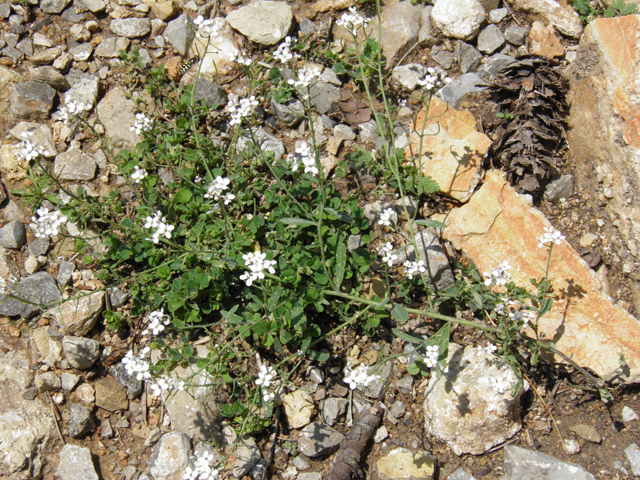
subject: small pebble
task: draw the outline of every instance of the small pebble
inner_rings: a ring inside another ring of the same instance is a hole
[[[637,420],[640,418],[636,413],[634,410],[627,406],[624,406],[622,410],[622,419],[624,423],[627,423],[632,421]]]
[[[380,443],[384,441],[389,436],[387,428],[384,425],[382,426],[376,430],[376,432],[374,436],[374,442],[376,443]]]
[[[573,439],[565,439],[564,441],[566,449],[568,453],[574,455],[579,453],[580,451],[580,446],[577,440]]]

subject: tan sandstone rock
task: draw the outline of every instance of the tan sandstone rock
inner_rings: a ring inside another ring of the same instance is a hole
[[[315,404],[310,394],[304,390],[300,389],[283,396],[283,403],[288,422],[290,427],[296,429],[301,428],[309,424],[316,411]]]
[[[422,151],[422,160],[413,160],[419,162],[424,175],[432,177],[438,184],[442,192],[462,202],[468,201],[483,175],[482,163],[491,143],[488,137],[476,130],[476,122],[471,112],[455,110],[445,102],[434,97],[431,102],[428,113],[424,110],[420,112],[413,126],[414,130],[410,144],[405,151],[407,157],[416,157]],[[419,134],[423,132],[421,146]]]
[[[612,303],[611,298],[602,292],[602,286],[596,274],[567,242],[563,241],[561,245],[554,245],[549,277],[557,294],[552,308],[540,321],[540,332],[556,343],[558,349],[584,367],[588,367],[602,377],[606,377],[619,368],[619,355],[624,354],[630,371],[628,382],[640,382],[640,321]],[[538,239],[550,224],[540,211],[532,207],[527,197],[519,195],[506,182],[502,173],[493,171],[486,175],[485,183],[471,198],[468,204],[451,211],[443,221],[448,225],[443,231],[443,238],[469,255],[481,272],[489,271],[504,260],[513,265],[512,280],[519,286],[531,288],[530,278],[541,279],[547,264],[547,248],[538,248]]]
[[[80,298],[67,301],[58,306],[50,308],[49,313],[54,316],[57,322],[64,331],[70,335],[83,336],[90,332],[95,325],[98,317],[102,310],[104,305],[105,292],[101,291]]]
[[[529,33],[529,54],[536,55],[545,58],[559,58],[564,56],[565,50],[561,44],[559,38],[554,34],[553,29],[546,26],[540,22],[535,21]]]
[[[577,38],[581,35],[583,30],[581,19],[575,10],[564,0],[557,1],[555,0],[508,0],[512,5],[531,14],[535,17],[540,17],[557,29],[560,32],[571,37]]]

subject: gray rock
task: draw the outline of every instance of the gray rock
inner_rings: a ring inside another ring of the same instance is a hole
[[[71,280],[71,275],[75,269],[75,265],[73,263],[65,261],[61,261],[58,272],[57,281],[61,287],[65,287]]]
[[[511,445],[504,447],[504,465],[503,469],[504,475],[501,480],[556,480],[560,479],[583,480],[595,480],[595,477],[578,465],[563,462],[545,454],[528,450]]]
[[[446,70],[450,69],[454,59],[454,55],[453,53],[438,46],[434,46],[431,51],[430,56],[433,60]]]
[[[226,19],[230,26],[252,41],[262,45],[274,45],[282,40],[290,30],[293,17],[291,7],[285,2],[277,2],[257,0],[252,2],[248,5],[235,10],[227,15]]]
[[[413,45],[417,42],[421,26],[421,7],[413,4],[409,1],[405,0],[389,6],[384,6],[381,15],[381,34],[380,44],[383,55],[387,60],[387,65],[391,66]]]
[[[81,22],[85,20],[85,15],[79,11],[77,11],[75,7],[70,7],[65,10],[61,15],[63,19],[72,24]]]
[[[151,474],[155,480],[167,480],[181,478],[189,464],[189,458],[191,454],[191,448],[189,436],[183,433],[173,432],[164,435],[154,447],[151,454],[147,460],[147,465]]]
[[[26,120],[47,119],[52,107],[56,91],[48,85],[40,82],[22,82],[13,85],[11,100],[10,113],[13,118]]]
[[[60,56],[57,57],[53,63],[53,68],[61,72],[67,71],[70,67],[73,61],[73,57],[67,52],[63,52]]]
[[[144,443],[144,446],[149,447],[153,446],[154,445],[159,441],[163,434],[162,430],[160,428],[156,428],[152,430],[147,438]]]
[[[79,370],[85,370],[91,367],[97,360],[99,356],[99,342],[95,340],[82,337],[68,336],[64,336],[62,342],[64,355],[70,365]]]
[[[8,32],[4,35],[4,39],[6,43],[9,47],[15,48],[16,47],[20,37],[20,36],[21,35],[10,32]]]
[[[35,377],[34,384],[39,392],[53,391],[61,389],[61,381],[59,377],[53,372],[49,371],[40,374]]]
[[[40,327],[32,330],[32,338],[36,345],[39,352],[43,358],[42,362],[53,368],[61,359],[62,347],[61,338],[53,328]]]
[[[477,42],[478,50],[487,54],[492,54],[501,47],[505,43],[505,39],[500,29],[492,24],[482,30],[478,35]]]
[[[113,429],[111,426],[110,420],[108,418],[104,418],[101,422],[101,431],[100,436],[104,438],[110,438],[114,435]]]
[[[138,469],[134,466],[132,465],[128,465],[128,466],[124,468],[122,472],[123,477],[123,480],[139,480],[140,473]]]
[[[631,466],[632,473],[636,476],[640,476],[640,447],[636,444],[630,444],[625,450],[625,454]]]
[[[53,14],[60,14],[69,4],[72,0],[43,0],[40,4],[40,8],[44,13]]]
[[[620,472],[625,475],[629,475],[629,472],[624,467],[620,461],[617,460],[612,463],[612,465],[613,467]]]
[[[78,438],[92,431],[95,426],[89,409],[81,404],[76,403],[71,405],[69,412],[69,417],[68,434],[74,438]]]
[[[0,6],[0,18],[8,18],[10,15],[11,11],[11,7],[10,3],[1,3]]]
[[[504,34],[506,41],[513,45],[518,46],[524,45],[529,31],[529,29],[525,27],[515,26],[517,25],[511,25],[506,29]]]
[[[339,88],[322,81],[319,81],[309,87],[311,103],[320,114],[325,114],[330,110],[333,103],[337,102],[340,98],[342,90]]]
[[[380,443],[390,436],[389,435],[387,428],[383,425],[376,430],[376,431],[373,439],[375,443]]]
[[[351,252],[355,250],[364,246],[364,242],[362,240],[362,235],[351,235],[348,237],[347,244],[347,249]]]
[[[0,230],[0,243],[4,248],[13,249],[20,249],[26,242],[26,230],[23,224],[19,220],[15,220],[4,225]]]
[[[322,480],[322,474],[317,472],[306,472],[299,475],[298,474],[297,480]]]
[[[627,423],[636,420],[640,419],[640,418],[636,413],[634,410],[627,406],[624,406],[621,413],[623,423]]]
[[[370,142],[378,149],[384,148],[384,144],[385,142],[384,137],[379,134],[378,127],[374,120],[360,124],[360,130],[359,139],[361,143],[366,144]]]
[[[77,445],[68,444],[63,447],[60,453],[59,463],[56,472],[56,476],[61,480],[99,480],[93,463],[90,449],[81,447]]]
[[[129,428],[130,424],[125,415],[118,420],[116,424],[116,428]]]
[[[361,390],[367,397],[376,399],[379,398],[385,388],[388,384],[391,378],[393,371],[392,362],[386,362],[381,370],[371,372],[379,377],[373,381],[363,388],[358,387],[358,390]]]
[[[475,38],[485,17],[485,10],[479,2],[475,0],[439,0],[435,4],[431,14],[432,24],[439,29],[445,36],[467,41]]]
[[[443,291],[450,286],[455,284],[455,280],[447,257],[436,235],[428,230],[422,230],[416,237],[416,243],[418,250],[417,260],[413,246],[412,244],[406,249],[408,260],[415,261],[422,260],[426,269],[425,278],[430,283],[429,287],[437,291]]]
[[[547,185],[544,192],[544,198],[549,201],[554,202],[558,201],[563,198],[568,199],[572,195],[574,186],[574,180],[572,175],[568,174],[560,177],[559,179],[555,180]]]
[[[32,39],[30,38],[25,38],[17,44],[16,48],[21,51],[24,55],[29,56],[33,55],[33,46]]]
[[[77,181],[92,180],[95,178],[97,167],[93,157],[77,149],[70,149],[56,156],[54,167],[54,172],[60,179],[67,180],[79,180]]]
[[[123,306],[130,298],[130,294],[121,291],[117,288],[114,287],[107,290],[109,297],[110,303],[113,308],[119,308]]]
[[[488,15],[488,19],[490,23],[496,24],[499,23],[505,19],[509,12],[510,11],[506,8],[498,8],[491,10]]]
[[[91,56],[93,52],[93,46],[89,43],[85,43],[78,45],[69,49],[69,52],[72,56],[74,61],[79,62],[87,61]]]
[[[602,440],[601,436],[593,426],[589,425],[582,424],[579,424],[571,426],[570,430],[585,440],[595,443],[600,444]]]
[[[38,393],[38,389],[37,387],[33,387],[23,391],[25,392],[21,395],[23,399],[32,401],[33,400],[37,397]]]
[[[61,377],[61,386],[63,390],[68,391],[72,391],[79,381],[80,377],[77,375],[66,372],[62,372]]]
[[[24,55],[23,52],[14,47],[7,46],[3,48],[1,53],[6,57],[10,57],[14,64],[16,63],[23,58]]]
[[[413,91],[417,86],[419,81],[424,79],[427,73],[427,68],[422,65],[413,63],[412,64],[403,65],[395,67],[392,72],[392,79],[399,83],[409,91]]]
[[[461,467],[455,470],[448,478],[448,480],[476,480],[474,476],[470,474],[465,470]]]
[[[426,47],[432,46],[438,43],[438,31],[433,26],[431,20],[431,12],[434,6],[429,5],[422,7],[421,16],[421,27],[418,36],[418,41],[421,46]]]
[[[74,41],[80,43],[88,42],[91,38],[91,34],[87,28],[82,24],[78,23],[73,25],[70,29],[69,32]]]
[[[82,4],[89,10],[94,13],[96,13],[100,12],[104,10],[106,6],[105,2],[102,0],[79,0],[81,4]]]
[[[288,127],[292,127],[300,121],[304,117],[305,111],[303,103],[297,99],[291,99],[284,103],[278,103],[272,97],[271,102],[271,106],[275,116]]]
[[[255,146],[264,152],[273,152],[275,160],[279,160],[283,158],[285,151],[284,144],[280,140],[266,132],[262,127],[253,128],[253,133],[252,137],[240,137],[237,146],[238,151],[243,151],[250,143],[254,141],[258,144]]]
[[[13,287],[11,292],[16,298],[10,298],[4,295],[0,295],[0,314],[10,316],[20,316],[24,318],[29,318],[41,311],[41,308],[59,300],[61,296],[57,285],[51,275],[45,272],[38,272],[26,278]]]
[[[110,27],[111,31],[116,35],[128,38],[138,38],[147,35],[151,30],[150,20],[146,18],[129,18],[117,19],[118,18],[111,20]]]
[[[130,400],[140,395],[142,392],[143,387],[142,382],[136,379],[135,375],[129,375],[126,370],[125,366],[120,362],[110,367],[110,371],[118,382],[127,389],[128,397]]]
[[[356,139],[356,136],[352,129],[348,126],[343,124],[339,124],[334,127],[333,132],[334,137],[339,140],[346,141],[351,141]]]
[[[401,418],[405,415],[406,411],[406,407],[404,403],[400,400],[396,400],[391,406],[389,409],[389,413],[395,417],[396,419],[400,419]]]
[[[66,47],[60,46],[55,46],[57,47],[48,48],[34,54],[30,59],[33,64],[38,65],[46,65],[50,64],[63,53],[66,49]]]
[[[327,455],[336,451],[339,445],[345,437],[340,433],[322,422],[313,422],[302,429],[298,442],[298,448],[300,452],[311,458]]]
[[[487,89],[476,85],[484,83],[483,79],[474,73],[467,73],[462,75],[448,84],[435,95],[455,108],[457,107],[459,102],[469,93],[477,93]]]
[[[225,90],[217,84],[213,82],[199,78],[195,88],[194,99],[196,101],[204,100],[207,106],[212,109],[224,106],[227,102],[227,95]]]
[[[113,148],[117,151],[123,148],[132,148],[144,138],[129,129],[133,125],[136,119],[135,115],[138,110],[136,104],[130,99],[126,97],[123,91],[119,88],[112,88],[99,103],[97,107],[97,113],[105,129],[107,138],[111,141]]]
[[[50,245],[50,239],[47,237],[43,238],[38,238],[29,244],[28,249],[30,255],[38,256],[42,256],[46,255],[49,249]]]
[[[293,465],[297,468],[297,470],[301,471],[309,469],[311,466],[309,462],[304,458],[303,459],[303,455],[297,455],[292,461]]]
[[[477,72],[480,77],[484,80],[489,81],[494,80],[497,76],[498,72],[503,68],[516,61],[515,58],[508,55],[500,54],[496,54],[487,59],[482,67]]]
[[[122,37],[110,37],[106,38],[103,38],[100,43],[95,50],[95,54],[97,57],[110,58],[118,58],[120,55],[119,51],[122,50],[127,51],[129,47],[130,41],[129,39]]]
[[[95,405],[110,412],[113,412],[121,410],[127,410],[129,407],[129,402],[126,389],[114,379],[109,377],[96,381],[94,385],[95,391]]]
[[[172,45],[180,55],[185,56],[189,50],[192,41],[194,36],[195,26],[192,19],[184,12],[180,17],[168,23],[163,35],[166,41]]]
[[[408,395],[412,393],[413,377],[409,375],[401,378],[396,381],[395,385],[403,394]]]
[[[332,426],[336,424],[339,418],[343,416],[346,412],[347,407],[348,403],[347,399],[343,398],[329,398],[323,401],[321,411],[323,420],[327,425]]]

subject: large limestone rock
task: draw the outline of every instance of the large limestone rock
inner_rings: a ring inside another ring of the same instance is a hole
[[[470,346],[463,348],[455,344],[449,344],[448,370],[438,379],[434,374],[426,391],[424,406],[425,424],[427,432],[445,442],[458,455],[469,453],[474,454],[481,454],[498,444],[503,442],[519,431],[521,427],[520,412],[520,398],[524,390],[520,388],[513,397],[512,392],[517,383],[517,379],[512,369],[502,360],[483,349]],[[501,390],[497,389],[491,381],[500,379],[504,383]]]
[[[431,12],[431,22],[446,36],[467,41],[475,38],[485,17],[485,11],[481,3],[475,0],[437,0]]]
[[[491,143],[487,136],[477,131],[475,120],[470,112],[456,110],[440,99],[433,97],[428,112],[421,111],[416,119],[410,145],[406,150],[407,157],[416,157],[422,152],[420,165],[425,176],[431,176],[438,184],[442,192],[462,202],[467,202],[482,178],[482,163]],[[420,134],[422,134],[422,144],[420,144]]]
[[[608,198],[606,207],[613,223],[619,230],[632,254],[637,257],[640,253],[640,204],[637,200],[640,193],[640,87],[636,81],[640,72],[640,16],[634,15],[616,18],[598,18],[588,25],[582,38],[576,59],[571,70],[571,106],[568,137],[574,162],[590,164],[601,171],[604,178],[602,189],[603,198]]]
[[[291,26],[293,16],[291,8],[286,2],[277,2],[257,0],[232,12],[226,18],[228,23],[235,29],[252,41],[264,45],[273,45],[281,41],[287,34]]]
[[[142,135],[138,134],[130,130],[136,120],[137,106],[133,101],[126,97],[125,93],[119,88],[112,88],[100,102],[97,107],[98,116],[100,121],[105,128],[107,138],[111,143],[114,148],[118,151],[123,148],[132,148],[143,139]]]
[[[565,0],[555,1],[557,0],[509,0],[509,2],[519,9],[531,14],[535,17],[541,17],[554,27],[560,32],[571,37],[578,38],[582,33],[582,23],[578,14]]]
[[[383,55],[390,64],[394,64],[417,40],[422,24],[421,7],[405,0],[390,6],[385,6],[382,11],[381,47]]]
[[[588,367],[602,377],[606,377],[618,369],[620,354],[625,356],[629,369],[629,382],[640,382],[640,321],[613,304],[610,297],[602,292],[602,285],[596,274],[566,241],[554,246],[549,275],[556,295],[552,309],[540,319],[539,330],[565,354],[584,367]],[[469,255],[481,272],[489,271],[504,260],[513,265],[512,280],[519,286],[531,288],[530,278],[540,279],[546,268],[547,260],[547,248],[538,248],[538,239],[550,224],[541,212],[533,207],[527,197],[519,195],[507,183],[502,173],[493,170],[486,175],[485,183],[471,198],[468,204],[453,210],[444,218],[439,218],[447,224],[442,237]]]

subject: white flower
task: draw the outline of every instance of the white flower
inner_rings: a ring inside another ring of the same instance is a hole
[[[149,314],[149,323],[146,329],[142,333],[142,335],[148,335],[151,330],[153,335],[157,335],[165,329],[165,326],[170,324],[170,319],[168,315],[164,315],[163,308],[158,311],[154,311]]]
[[[545,232],[539,239],[539,243],[538,247],[541,248],[550,244],[554,243],[559,246],[566,237],[552,227],[544,227]]]
[[[165,375],[156,378],[154,382],[150,384],[150,387],[154,396],[158,397],[162,396],[162,392],[167,391],[178,389],[179,390],[184,390],[185,382],[181,380],[172,378]]]
[[[150,240],[157,244],[161,236],[163,236],[168,239],[172,238],[171,237],[171,233],[175,228],[174,226],[166,223],[166,218],[162,216],[161,212],[157,211],[153,217],[147,216],[145,220],[144,228],[150,228],[155,229]]]
[[[426,91],[432,92],[447,84],[451,82],[450,78],[446,76],[446,72],[440,69],[437,70],[432,67],[427,68],[427,73],[424,78],[416,82]]]
[[[151,379],[151,374],[149,370],[150,366],[145,357],[150,350],[150,347],[145,347],[139,356],[134,355],[133,351],[129,350],[121,362],[125,365],[126,372],[131,376],[135,375],[138,381]]]
[[[66,124],[71,116],[79,116],[82,112],[91,110],[92,106],[90,103],[83,103],[74,101],[68,93],[65,97],[65,105],[58,110],[55,115],[56,119],[60,119]]]
[[[219,470],[212,467],[212,462],[215,460],[213,454],[204,451],[201,453],[196,453],[196,460],[193,467],[187,467],[184,472],[183,477],[184,480],[219,480]]]
[[[439,352],[439,347],[436,345],[430,345],[426,347],[426,354],[423,360],[428,368],[435,368],[438,362]]]
[[[387,263],[390,268],[393,264],[398,259],[398,255],[392,253],[393,251],[393,247],[392,243],[388,242],[386,244],[382,245],[378,251],[378,254],[382,256],[383,263]]]
[[[217,176],[214,180],[209,186],[206,193],[204,194],[204,198],[211,199],[218,201],[222,198],[226,206],[234,199],[235,199],[235,195],[228,193],[224,193],[229,187],[230,183],[230,179],[226,177]]]
[[[273,54],[274,58],[280,61],[280,63],[284,64],[293,59],[294,56],[290,49],[292,41],[291,37],[287,36],[282,44],[281,43]]]
[[[487,286],[491,286],[495,282],[496,285],[503,286],[511,279],[511,274],[507,271],[512,268],[507,261],[503,261],[497,268],[493,269],[491,273],[485,272],[484,276],[486,277],[484,284]]]
[[[311,69],[307,67],[304,67],[297,72],[297,80],[291,79],[287,80],[288,84],[297,88],[302,88],[306,89],[311,86],[314,82],[320,75],[320,69]],[[304,99],[308,98],[308,94],[305,90],[300,94]]]
[[[426,269],[422,260],[417,262],[413,261],[407,261],[403,264],[405,268],[405,274],[409,279],[413,279],[413,277],[419,275],[417,274],[426,272]]]
[[[380,213],[380,218],[378,223],[383,226],[385,226],[390,227],[392,223],[395,213],[394,209],[390,208],[386,209]]]
[[[271,382],[275,376],[274,369],[271,367],[265,367],[264,365],[260,365],[260,370],[258,374],[258,379],[255,381],[256,385],[262,386],[264,388],[268,388],[271,384]]]
[[[58,235],[60,226],[67,223],[68,219],[67,216],[63,215],[58,211],[53,211],[49,212],[48,208],[42,207],[36,210],[38,217],[32,216],[31,219],[30,227],[34,232],[35,236],[39,238],[44,238]]]
[[[134,166],[135,171],[131,174],[131,178],[135,183],[139,183],[142,179],[146,178],[148,174],[145,170],[140,168],[136,165],[137,166]]]
[[[203,37],[213,37],[217,36],[221,28],[219,24],[216,24],[214,20],[210,19],[205,20],[200,14],[195,20],[194,18],[194,22],[198,27],[198,33]]]
[[[490,380],[491,385],[495,392],[502,395],[508,390],[512,388],[516,380],[515,376],[513,372],[510,368],[506,368],[497,378],[493,376]]]
[[[30,130],[21,133],[22,140],[18,146],[19,150],[17,156],[28,162],[36,158],[40,155],[48,155],[49,153],[45,147],[35,144],[32,139],[34,135],[34,130]]]
[[[264,270],[265,270],[272,274],[275,274],[275,269],[273,268],[276,264],[276,260],[266,260],[266,254],[261,252],[253,252],[248,254],[244,254],[242,257],[245,262],[246,267],[249,271],[242,274],[239,278],[245,282],[247,286],[251,286],[254,281],[265,278]]]
[[[315,177],[319,172],[318,167],[317,169],[315,156],[311,148],[306,141],[301,141],[296,143],[295,153],[288,156],[288,160],[291,164],[291,167],[293,172],[297,171],[301,162],[304,167],[304,173],[309,173]]]
[[[229,60],[241,65],[249,67],[253,64],[253,60],[248,58],[242,53],[236,49],[235,50],[229,51],[227,56]]]
[[[367,26],[368,22],[358,13],[355,7],[351,7],[348,12],[343,13],[340,19],[336,20],[336,24],[345,28],[351,32],[353,36],[356,36],[359,25]]]
[[[226,109],[231,115],[230,126],[241,124],[243,118],[251,116],[254,109],[259,104],[254,95],[248,98],[243,98],[238,101],[236,96],[232,95],[231,94]]]
[[[8,291],[7,287],[8,285],[6,280],[2,277],[0,277],[0,294],[6,294]]]
[[[151,119],[146,116],[146,115],[142,113],[136,114],[136,119],[134,122],[134,126],[130,127],[130,131],[134,131],[136,134],[140,134],[143,131],[148,131],[152,129]]]
[[[380,377],[377,375],[369,375],[369,367],[363,364],[362,364],[353,370],[350,365],[345,368],[345,372],[344,383],[348,384],[351,390],[354,390],[360,387],[365,387]]]

